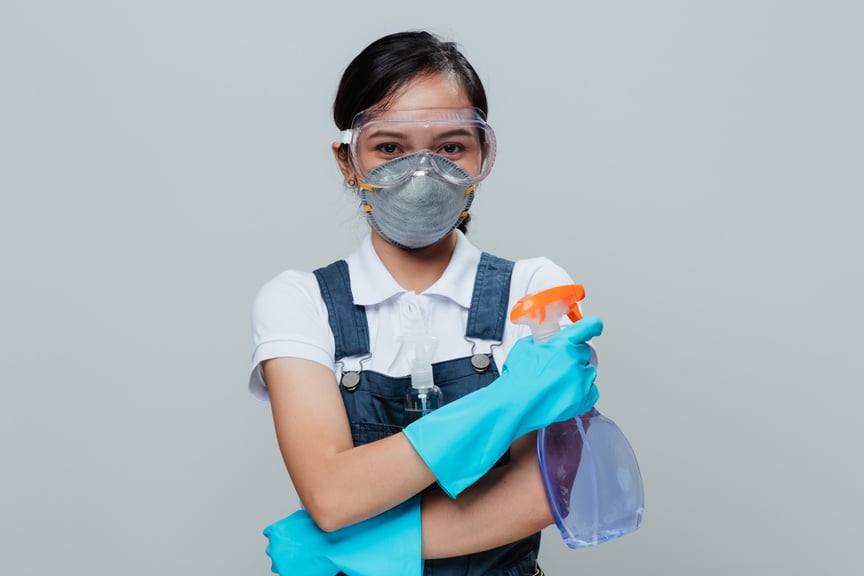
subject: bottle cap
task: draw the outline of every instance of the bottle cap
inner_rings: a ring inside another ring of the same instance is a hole
[[[403,334],[400,338],[400,345],[406,345],[409,347],[411,356],[411,385],[416,389],[420,390],[432,388],[434,384],[432,362],[439,341],[436,337],[420,333],[410,332]]]

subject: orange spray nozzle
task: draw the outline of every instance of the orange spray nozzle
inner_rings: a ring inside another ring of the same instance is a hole
[[[565,313],[571,321],[576,322],[582,318],[578,304],[585,296],[584,287],[580,284],[568,284],[541,291],[537,293],[525,296],[518,301],[511,311],[510,318],[514,323],[543,325],[546,321],[549,313],[559,315],[553,320],[557,321]]]

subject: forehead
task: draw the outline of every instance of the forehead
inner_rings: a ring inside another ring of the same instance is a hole
[[[421,76],[410,81],[396,94],[387,99],[386,108],[394,109],[453,108],[468,108],[472,105],[462,85],[454,75],[437,74],[430,76]]]

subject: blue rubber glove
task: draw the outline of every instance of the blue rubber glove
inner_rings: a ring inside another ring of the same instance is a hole
[[[512,348],[506,360],[500,377],[487,386],[441,407],[404,428],[404,433],[415,449],[434,474],[443,490],[453,498],[487,472],[518,437],[558,421],[566,420],[589,411],[599,397],[594,382],[597,370],[590,363],[591,351],[586,342],[602,333],[602,323],[598,318],[587,317],[563,329],[541,344],[534,344],[531,337],[522,338]]]
[[[420,505],[420,497],[417,496],[375,517],[329,533],[321,530],[303,509],[265,528],[264,535],[270,540],[266,551],[271,560],[271,571],[282,576],[334,576],[341,571],[351,576],[379,576],[384,575],[421,576],[423,568]]]

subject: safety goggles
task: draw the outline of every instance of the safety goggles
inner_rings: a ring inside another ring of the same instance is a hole
[[[494,163],[496,147],[495,133],[486,121],[483,112],[475,108],[434,108],[407,110],[371,109],[361,112],[354,118],[351,128],[342,132],[342,143],[348,145],[351,162],[363,182],[379,189],[400,184],[419,171],[425,173],[429,168],[447,181],[466,186],[479,183],[489,174]],[[404,160],[392,164],[396,169],[374,171],[377,166],[400,158]],[[453,170],[450,163],[456,164],[462,170]]]

